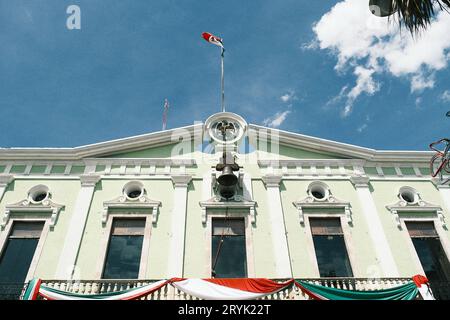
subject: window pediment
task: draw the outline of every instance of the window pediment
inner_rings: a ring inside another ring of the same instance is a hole
[[[444,227],[446,225],[443,214],[443,210],[441,206],[422,200],[420,194],[417,193],[417,201],[413,202],[406,202],[403,198],[399,197],[399,201],[393,204],[385,206],[394,216],[397,226],[397,227],[401,229],[400,214],[413,213],[422,214],[427,217],[432,216],[437,216]]]
[[[36,213],[39,214],[45,214],[49,213],[51,214],[49,226],[54,227],[56,223],[58,216],[60,212],[65,206],[54,202],[48,198],[38,202],[34,201],[33,202],[30,197],[13,204],[6,205],[4,215],[0,226],[3,228],[6,226],[10,218],[11,214],[19,212],[23,213],[32,214]]]
[[[202,223],[205,224],[207,223],[207,209],[224,209],[222,210],[231,209],[244,209],[248,211],[250,217],[250,221],[252,224],[256,224],[255,213],[256,202],[252,200],[247,199],[243,196],[239,195],[235,195],[233,200],[227,201],[222,201],[223,199],[219,196],[214,196],[208,200],[199,202],[200,206],[202,209]]]
[[[339,199],[335,197],[330,193],[324,198],[320,200],[309,194],[306,198],[296,201],[294,201],[293,204],[297,209],[299,216],[301,225],[305,224],[304,223],[304,209],[344,209],[343,214],[344,213],[348,223],[351,224],[352,222],[351,207],[350,203]]]
[[[107,222],[110,209],[151,209],[150,214],[152,214],[152,223],[155,224],[157,223],[158,214],[158,210],[161,205],[160,201],[150,199],[146,195],[142,194],[137,198],[130,198],[124,195],[118,197],[103,203],[102,222],[104,224]]]

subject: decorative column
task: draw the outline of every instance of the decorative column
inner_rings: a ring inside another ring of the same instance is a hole
[[[435,185],[439,191],[439,192],[444,203],[448,214],[450,215],[450,187],[448,184],[444,184],[446,185],[440,183],[440,180],[435,178],[436,179],[432,179],[432,181]]]
[[[13,175],[7,174],[0,174],[0,200],[1,200],[5,192],[7,187],[14,179]]]
[[[354,184],[359,200],[362,209],[362,213],[366,221],[368,228],[368,232],[374,247],[377,259],[385,277],[398,277],[399,273],[389,245],[384,232],[376,207],[369,188],[369,177],[365,176],[354,176],[349,179]]]
[[[191,175],[180,174],[171,176],[174,186],[174,190],[173,209],[171,217],[171,225],[168,264],[168,277],[183,277],[183,270],[185,246],[186,215],[187,213],[187,201],[188,185],[192,179]]]
[[[80,175],[81,188],[78,194],[70,222],[64,242],[63,249],[59,260],[55,277],[61,280],[67,280],[72,278],[81,242],[90,207],[96,184],[100,180],[100,176],[96,175],[88,175]]]
[[[280,194],[279,186],[282,179],[282,175],[267,175],[263,177],[263,182],[265,183],[267,191],[267,200],[269,217],[269,221],[271,228],[271,237],[274,253],[274,260],[277,278],[288,278],[292,277],[292,271],[290,262],[288,245],[287,241],[284,217]]]

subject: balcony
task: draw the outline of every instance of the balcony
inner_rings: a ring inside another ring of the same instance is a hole
[[[145,285],[158,280],[85,280],[75,281],[53,280],[43,280],[41,284],[56,289],[79,294],[94,294],[115,292]],[[350,290],[355,290],[368,291],[381,289],[385,289],[401,285],[411,281],[410,278],[384,278],[378,279],[356,278],[318,278],[316,279],[299,279],[312,283],[335,288]],[[169,284],[159,290],[144,297],[141,299],[148,300],[197,300],[199,299],[178,290]],[[269,300],[310,300],[310,298],[300,290],[294,286],[270,295],[263,298]],[[0,299],[4,300],[11,299],[18,299],[23,285],[19,284],[0,284]],[[450,286],[442,286],[447,294],[447,300]],[[283,279],[277,279],[274,281],[281,282],[286,281]]]
[[[115,292],[149,284],[159,280],[82,280],[76,281],[54,280],[42,280],[42,284],[48,287],[73,293],[89,295],[94,294]],[[410,282],[411,278],[382,278],[378,279],[358,278],[309,278],[305,279],[297,279],[320,285],[335,288],[349,290],[368,291],[392,288]],[[142,300],[199,300],[199,299],[183,292],[170,285],[167,285],[159,290],[143,297]],[[312,299],[296,287],[292,287],[264,297],[263,300],[310,300]],[[18,300],[25,285],[21,284],[6,284],[0,284],[0,300]],[[450,283],[446,282],[445,283],[431,284],[435,298],[438,300],[450,300]],[[287,279],[274,279],[278,282],[283,282]]]

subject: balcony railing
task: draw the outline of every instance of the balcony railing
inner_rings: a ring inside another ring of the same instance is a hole
[[[41,284],[56,289],[74,293],[87,295],[92,294],[107,293],[125,290],[149,284],[159,280],[79,280],[75,281],[59,280],[43,280]],[[306,278],[301,280],[316,284],[334,288],[349,290],[368,291],[392,288],[410,282],[411,278],[381,278],[377,279],[361,278]],[[143,297],[142,300],[199,300],[199,299],[183,292],[170,285],[167,285],[159,290]],[[291,287],[271,295],[266,296],[262,299],[269,300],[310,300],[311,298],[305,294],[295,286]],[[18,300],[25,285],[18,283],[0,283],[0,300]],[[431,284],[434,296],[439,300],[450,300],[450,283],[446,282],[442,282],[437,284]],[[274,279],[278,282],[283,282],[288,279]]]
[[[114,292],[133,288],[149,284],[158,280],[95,280],[91,281],[87,280],[74,281],[54,280],[43,280],[41,284],[56,289],[81,294],[94,294]],[[378,279],[356,278],[318,278],[316,279],[300,279],[302,280],[317,284],[340,289],[368,291],[391,288],[397,286],[410,282],[411,278],[384,278]],[[144,297],[141,299],[148,300],[197,300],[199,299],[181,291],[170,285],[167,285],[159,290]],[[295,286],[264,297],[263,299],[274,300],[307,300],[311,299]],[[283,282],[288,279],[276,279],[277,282]]]
[[[18,300],[26,284],[20,283],[1,283],[0,281],[0,300]]]

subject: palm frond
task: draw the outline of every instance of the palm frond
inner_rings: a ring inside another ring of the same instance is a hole
[[[417,34],[426,29],[430,24],[435,14],[435,10],[441,10],[450,11],[450,0],[392,0],[394,7],[398,9],[396,14],[399,20],[400,28],[404,26],[413,35]]]

